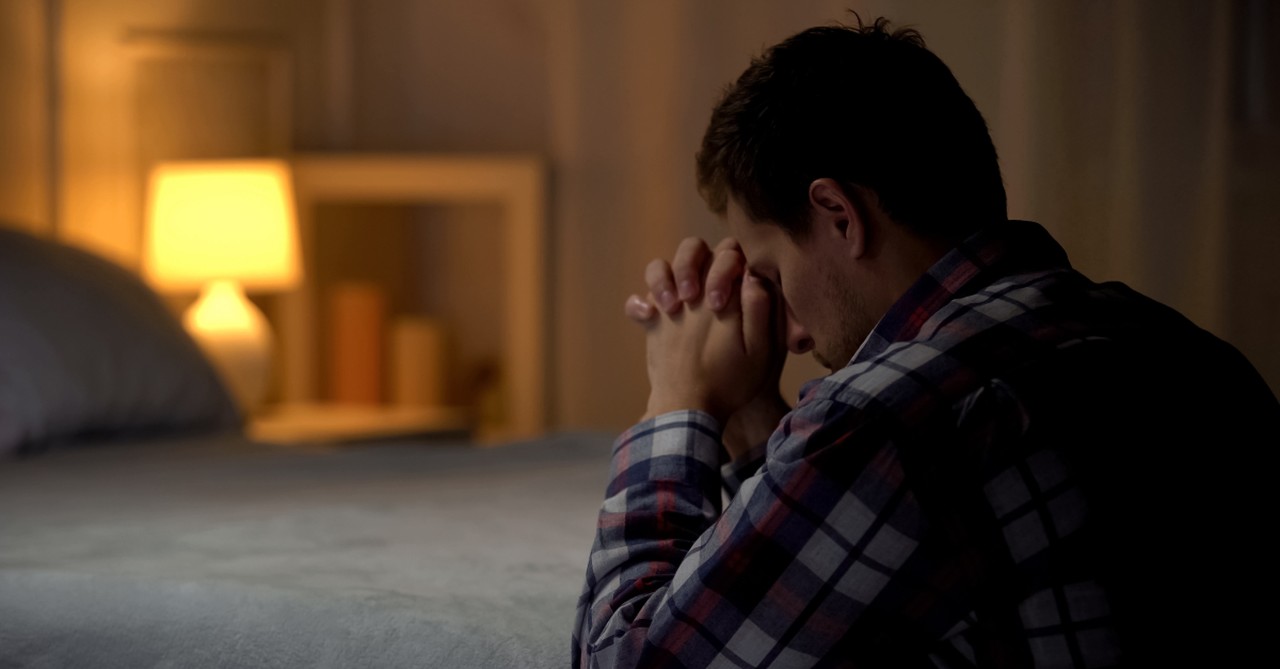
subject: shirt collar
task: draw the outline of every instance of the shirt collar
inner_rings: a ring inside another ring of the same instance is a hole
[[[1029,221],[1010,220],[985,227],[948,252],[911,286],[885,314],[848,363],[852,364],[879,355],[892,343],[912,339],[936,312],[951,301],[973,294],[1000,279],[1011,275],[1057,269],[1070,269],[1070,264],[1066,252],[1041,225]]]

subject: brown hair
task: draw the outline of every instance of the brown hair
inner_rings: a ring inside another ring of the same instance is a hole
[[[849,188],[857,184],[875,192],[881,208],[894,220],[922,234],[959,241],[985,223],[1006,219],[1006,198],[994,146],[982,116],[943,62],[927,48],[916,29],[893,30],[883,17],[866,26],[854,12],[858,26],[833,25],[807,29],[764,51],[728,89],[715,107],[696,159],[699,191],[713,211],[723,216],[730,196],[740,203],[753,220],[774,222],[796,236],[805,233],[809,215],[808,186],[815,179],[829,177]]]

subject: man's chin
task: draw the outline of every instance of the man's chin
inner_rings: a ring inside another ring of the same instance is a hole
[[[830,372],[833,373],[838,369],[830,363],[824,356],[815,350],[811,352],[813,359]]]

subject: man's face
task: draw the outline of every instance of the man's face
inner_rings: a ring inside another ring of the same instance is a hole
[[[807,235],[798,242],[776,223],[752,221],[737,202],[730,198],[726,216],[731,235],[739,241],[751,272],[767,281],[782,296],[785,310],[787,347],[793,353],[810,352],[819,363],[833,372],[846,365],[876,324],[876,318],[870,314],[852,276],[851,260],[840,245],[830,243],[820,233]]]

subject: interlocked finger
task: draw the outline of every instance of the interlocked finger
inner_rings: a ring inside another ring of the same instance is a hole
[[[682,241],[677,249],[672,265],[673,272],[679,299],[685,302],[689,302],[699,297],[702,293],[702,279],[706,270],[706,266],[712,254],[705,241],[696,237],[689,237]]]
[[[706,293],[708,302],[712,309],[717,311],[724,308],[730,301],[730,297],[734,295],[746,269],[746,261],[737,242],[731,239],[726,239],[717,246],[706,280]]]
[[[645,281],[650,291],[655,297],[655,303],[666,313],[674,313],[680,309],[681,303],[677,295],[671,267],[664,259],[654,259],[645,268]]]
[[[658,314],[658,310],[652,301],[652,294],[648,299],[632,294],[626,301],[624,305],[624,312],[629,319],[641,324],[647,324]]]

